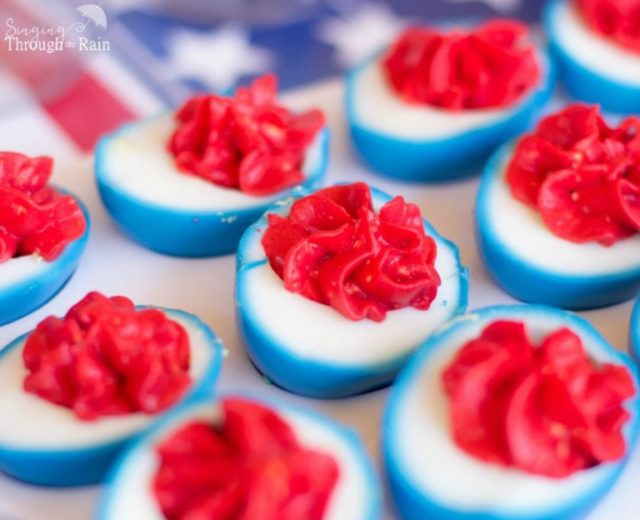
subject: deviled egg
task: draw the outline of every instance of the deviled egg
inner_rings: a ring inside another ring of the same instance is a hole
[[[452,320],[426,343],[392,388],[383,422],[383,457],[394,501],[402,520],[483,518],[489,520],[561,520],[583,518],[614,484],[635,445],[640,425],[639,381],[637,372],[629,357],[613,348],[589,323],[576,315],[549,307],[520,305],[487,308]]]
[[[518,22],[506,20],[495,20],[470,29],[445,29],[418,27],[408,29],[387,49],[356,67],[348,76],[346,86],[346,113],[354,145],[363,161],[375,171],[391,177],[411,181],[448,181],[479,171],[483,162],[495,148],[525,129],[550,96],[554,81],[552,65],[543,51],[532,44],[527,27]]]
[[[222,346],[209,327],[193,315],[182,311],[148,307],[134,307],[129,299],[122,297],[108,298],[98,293],[91,293],[69,310],[64,318],[48,317],[31,332],[18,338],[0,351],[0,470],[18,479],[39,485],[60,486],[82,485],[100,482],[120,451],[168,409],[213,393],[222,358]]]
[[[0,152],[0,325],[6,324],[32,312],[43,305],[58,293],[75,271],[87,243],[90,225],[88,212],[80,200],[66,191],[48,184],[53,168],[53,160],[48,157],[30,157],[14,152]]]
[[[611,305],[634,297],[640,289],[640,215],[637,202],[640,198],[640,156],[636,148],[640,139],[640,119],[631,117],[616,127],[609,127],[595,106],[573,105],[542,120],[534,131],[500,150],[486,165],[476,204],[476,223],[479,246],[486,267],[499,285],[517,299],[531,303],[540,303],[573,309],[586,309]]]
[[[600,104],[604,110],[621,113],[637,113],[640,109],[640,34],[637,23],[637,13],[640,8],[640,2],[624,0],[548,0],[544,12],[544,26],[550,42],[550,47],[558,66],[558,73],[572,96],[583,101]]]
[[[103,138],[96,149],[95,170],[99,192],[108,211],[119,226],[133,239],[146,247],[164,254],[194,257],[222,255],[234,252],[243,231],[271,205],[287,197],[292,189],[319,187],[327,168],[329,137],[322,112],[316,109],[295,115],[276,100],[276,80],[274,76],[264,76],[248,87],[238,89],[234,97],[207,95],[191,97],[177,112],[130,124]]]
[[[298,408],[275,402],[254,400],[243,397],[224,397],[217,403],[200,403],[179,411],[130,449],[112,471],[98,514],[99,520],[118,520],[122,518],[135,518],[139,520],[181,519],[195,517],[220,518],[259,518],[263,520],[375,520],[381,517],[381,492],[373,467],[354,433],[326,418]]]
[[[245,233],[238,250],[236,284],[237,321],[249,356],[258,369],[275,384],[295,393],[322,398],[337,398],[356,394],[388,385],[417,347],[443,323],[466,309],[468,288],[467,271],[461,264],[457,247],[442,237],[421,215],[419,208],[400,197],[394,198],[363,183],[335,186],[292,199],[271,209]]]

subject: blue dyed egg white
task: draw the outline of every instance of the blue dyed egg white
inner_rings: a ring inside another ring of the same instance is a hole
[[[359,156],[374,172],[402,180],[422,182],[436,182],[454,180],[479,171],[484,161],[500,145],[525,130],[550,97],[555,81],[554,67],[543,51],[538,50],[537,55],[542,73],[539,83],[512,106],[482,109],[454,110],[407,102],[395,91],[385,75],[380,54],[368,59],[350,72],[346,80],[345,109],[351,136]]]
[[[572,97],[592,103],[599,103],[604,110],[621,113],[636,113],[640,108],[640,54],[631,51],[593,30],[583,18],[572,0],[548,0],[545,6],[543,19],[551,50],[558,65],[558,73]]]
[[[485,265],[498,284],[514,297],[525,302],[546,304],[572,309],[580,309],[602,307],[633,298],[640,289],[640,233],[609,246],[605,246],[595,242],[585,243],[575,243],[555,235],[546,225],[537,210],[522,203],[513,196],[506,180],[506,173],[514,151],[514,145],[510,144],[500,149],[486,165],[476,203],[476,229],[481,252]]]
[[[0,409],[5,420],[0,421],[0,468],[18,479],[42,485],[79,485],[100,482],[116,456],[126,444],[156,421],[162,414],[151,415],[138,412],[125,415],[101,417],[93,421],[79,420],[71,409],[57,405],[24,390],[23,383],[28,373],[21,356],[28,335],[24,335],[5,347],[0,353]],[[222,345],[207,325],[193,315],[180,311],[164,309],[169,318],[175,320],[185,328],[190,342],[190,362],[189,373],[193,381],[185,395],[174,406],[191,401],[200,395],[212,395],[222,361]]]
[[[81,201],[75,198],[82,211],[86,222],[86,228],[83,235],[67,245],[59,257],[51,261],[46,261],[40,256],[35,254],[17,257],[0,263],[0,326],[9,323],[36,310],[47,302],[61,290],[77,268],[88,241],[90,230],[90,219],[88,211]],[[64,193],[69,193],[64,190],[59,190]]]
[[[234,252],[243,231],[272,204],[288,196],[290,189],[266,197],[249,195],[239,190],[220,186],[194,175],[177,170],[174,156],[167,149],[167,142],[177,126],[171,113],[162,116],[126,125],[101,140],[96,150],[95,167],[96,179],[102,200],[111,216],[128,235],[148,248],[162,253],[179,256],[214,256]],[[302,168],[305,178],[299,187],[316,188],[322,182],[328,161],[329,131],[325,128],[319,132],[307,150]]]
[[[623,429],[628,452],[634,448],[640,426],[640,403],[638,375],[630,359],[615,349],[585,320],[567,312],[548,307],[528,305],[486,308],[452,320],[426,343],[402,374],[391,392],[383,421],[383,457],[393,497],[402,520],[444,519],[529,520],[567,520],[583,517],[613,486],[624,466],[627,458],[579,471],[569,477],[558,479],[529,474],[516,468],[486,463],[466,453],[453,441],[449,416],[449,400],[443,388],[442,374],[462,346],[479,335],[488,324],[501,319],[523,321],[532,340],[537,343],[550,333],[562,327],[568,327],[580,337],[590,357],[597,363],[611,363],[627,367],[635,380],[636,395],[624,404],[632,416]]]
[[[266,403],[278,412],[292,428],[301,444],[307,448],[317,450],[334,457],[339,467],[339,477],[331,496],[323,520],[378,520],[381,516],[381,490],[375,471],[359,440],[353,432],[325,417],[281,403],[271,401]],[[194,420],[209,422],[213,425],[220,421],[219,409],[212,403],[206,402],[191,406],[181,411],[134,445],[116,465],[111,473],[98,513],[99,520],[119,520],[125,518],[134,518],[138,520],[160,520],[164,518],[152,492],[152,482],[159,463],[155,450],[158,443],[181,425]]]
[[[466,309],[468,288],[467,271],[461,264],[457,247],[442,237],[425,221],[425,233],[434,238],[437,245],[436,269],[442,280],[435,299],[427,311],[407,307],[388,312],[384,321],[379,323],[368,320],[352,321],[331,307],[286,290],[283,282],[270,266],[261,243],[267,224],[266,216],[246,231],[238,251],[236,287],[236,300],[239,327],[251,359],[263,373],[277,384],[292,392],[318,397],[330,398],[352,395],[388,384],[415,349],[443,323]],[[392,197],[372,188],[374,206],[377,212]],[[286,216],[295,198],[268,211]]]

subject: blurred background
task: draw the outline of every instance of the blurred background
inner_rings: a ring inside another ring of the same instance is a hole
[[[62,129],[81,151],[90,152],[98,135],[128,120],[150,114],[177,105],[196,91],[230,92],[237,84],[269,71],[277,72],[283,91],[335,77],[386,43],[407,24],[459,21],[496,16],[517,17],[530,22],[537,21],[542,2],[535,0],[159,0],[0,0],[0,120],[37,103]]]

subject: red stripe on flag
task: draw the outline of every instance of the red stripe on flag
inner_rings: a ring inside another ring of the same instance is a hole
[[[44,110],[77,145],[82,151],[91,151],[100,136],[126,121],[135,119],[135,113],[98,80],[85,70],[78,52],[68,48],[61,52],[49,53],[34,52],[27,56],[20,52],[11,52],[6,41],[0,41],[0,64],[21,81],[30,89]],[[54,24],[46,13],[33,12],[22,0],[0,0],[0,20],[5,15],[13,20],[16,27],[45,27],[54,30]],[[54,38],[44,33],[38,36],[44,40]]]
[[[137,115],[124,104],[94,77],[87,72],[83,72],[70,88],[60,95],[52,99],[42,100],[42,107],[61,128],[77,145],[83,151],[91,151],[100,137],[125,122],[135,119]]]

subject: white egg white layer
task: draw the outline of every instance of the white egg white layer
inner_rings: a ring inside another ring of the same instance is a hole
[[[213,212],[244,209],[270,204],[282,197],[282,193],[264,197],[248,195],[236,189],[225,188],[193,175],[181,172],[175,167],[175,158],[167,149],[167,143],[176,126],[173,114],[167,114],[162,116],[126,126],[101,145],[101,173],[103,181],[138,199],[150,203],[180,210],[193,210]],[[317,135],[307,152],[303,168],[305,173],[313,172],[322,159],[321,133]]]
[[[278,410],[281,415],[293,428],[302,444],[307,448],[319,450],[335,457],[340,469],[340,476],[329,503],[328,509],[323,520],[363,520],[368,518],[367,512],[376,498],[372,489],[371,478],[350,445],[334,430],[315,417],[286,408]],[[155,444],[167,434],[175,429],[177,425],[173,424],[164,428],[152,437],[152,441],[136,448],[129,455],[120,466],[102,517],[103,520],[116,520],[133,517],[137,520],[161,520],[163,516],[152,492],[151,484],[158,467],[158,460],[154,450]],[[188,420],[205,420],[213,423],[219,420],[218,411],[209,403],[188,414]]]
[[[398,359],[411,352],[440,325],[450,317],[459,303],[461,287],[460,270],[454,249],[441,239],[436,239],[437,246],[436,269],[442,280],[435,299],[427,312],[409,307],[388,312],[384,322],[377,323],[367,319],[359,321],[350,320],[331,307],[313,301],[285,289],[282,281],[275,273],[267,261],[252,267],[243,274],[243,285],[238,294],[243,299],[240,303],[257,327],[285,350],[306,360],[357,367],[378,364]],[[249,258],[259,261],[266,259],[260,243],[264,230],[252,237]],[[387,201],[374,196],[374,202],[378,209]]]
[[[29,255],[21,257],[14,258],[0,264],[0,291],[7,288],[32,279],[45,272],[51,263],[45,261],[42,257],[35,255]]]
[[[478,335],[487,324],[497,319],[518,319],[524,321],[533,341],[538,342],[550,332],[566,325],[559,316],[527,310],[515,312],[502,316],[483,317],[472,315],[460,319],[469,321],[466,325],[448,335],[417,371],[397,399],[389,438],[384,442],[391,442],[394,458],[407,480],[422,493],[441,504],[457,510],[487,511],[507,516],[552,510],[592,490],[612,469],[610,463],[579,472],[567,478],[555,479],[532,475],[516,469],[485,463],[467,454],[456,445],[451,436],[449,417],[449,401],[442,387],[441,375],[461,346]],[[572,326],[573,331],[580,335],[593,358],[598,361],[620,363],[591,336]]]
[[[375,59],[356,72],[352,80],[354,94],[351,98],[353,114],[357,123],[369,130],[393,137],[409,140],[439,140],[461,135],[473,130],[491,126],[505,119],[513,112],[514,108],[488,109],[481,109],[461,111],[453,111],[425,105],[407,103],[395,92],[385,76],[379,59]]]
[[[7,449],[59,450],[73,448],[83,448],[121,439],[133,434],[148,426],[157,416],[140,413],[118,416],[100,418],[94,421],[86,421],[78,419],[72,410],[52,403],[24,390],[23,381],[28,373],[22,360],[23,344],[17,346],[0,358],[0,408],[2,415],[0,422],[0,447]],[[170,317],[184,326],[190,338],[191,352],[190,374],[194,382],[202,378],[212,361],[213,350],[206,335],[195,323],[179,314],[167,312]]]
[[[628,50],[609,39],[600,35],[591,29],[571,1],[566,1],[557,3],[552,9],[553,39],[576,61],[599,75],[623,84],[640,86],[640,55]]]
[[[512,155],[508,152],[496,165],[499,171],[494,172],[488,191],[485,206],[484,220],[481,225],[489,228],[494,236],[516,257],[545,271],[575,276],[604,275],[615,274],[640,267],[640,234],[620,241],[608,247],[593,242],[581,244],[577,244],[561,238],[553,234],[543,221],[538,211],[527,206],[513,197],[505,179],[506,171]]]

